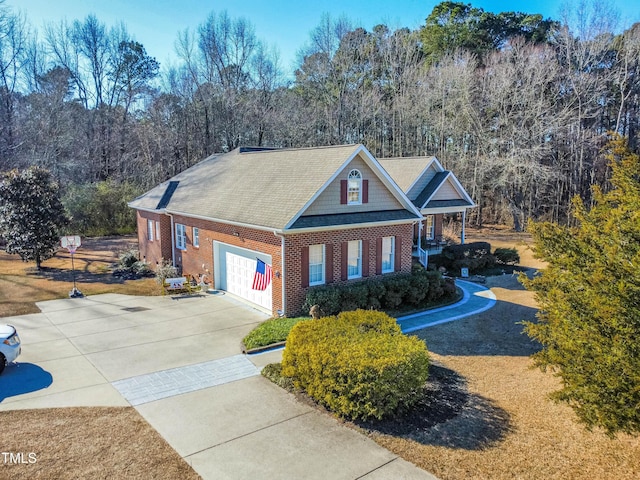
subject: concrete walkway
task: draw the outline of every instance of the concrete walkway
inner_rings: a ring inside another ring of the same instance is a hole
[[[480,313],[493,307],[496,302],[496,296],[487,288],[481,285],[467,281],[456,279],[456,285],[463,291],[463,298],[458,302],[454,304],[418,313],[397,318],[403,332],[407,333],[428,327],[457,320],[472,315]]]
[[[190,297],[141,297],[107,294],[84,298],[56,300],[38,303],[41,313],[1,319],[16,326],[23,342],[23,352],[17,364],[8,366],[0,377],[0,410],[81,406],[133,406],[204,479],[353,479],[410,479],[435,480],[433,476],[378,445],[367,437],[302,403],[260,375],[259,371],[265,364],[280,361],[281,351],[254,356],[238,355],[241,339],[267,316],[225,295],[202,295]]]

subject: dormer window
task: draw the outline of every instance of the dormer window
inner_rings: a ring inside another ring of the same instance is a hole
[[[361,204],[362,202],[361,196],[362,188],[362,176],[359,170],[354,169],[350,171],[348,176],[347,191],[347,204]]]

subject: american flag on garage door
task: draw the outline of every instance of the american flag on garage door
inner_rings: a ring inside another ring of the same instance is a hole
[[[272,270],[271,266],[259,259],[257,259],[256,268],[253,281],[252,290],[266,290],[272,279]]]

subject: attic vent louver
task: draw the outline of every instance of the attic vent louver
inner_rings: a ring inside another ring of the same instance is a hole
[[[170,181],[162,197],[158,203],[156,209],[161,209],[166,208],[179,184],[179,181]]]

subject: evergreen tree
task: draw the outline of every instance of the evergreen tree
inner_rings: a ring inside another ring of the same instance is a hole
[[[59,231],[68,221],[58,194],[58,186],[53,180],[49,171],[38,167],[31,167],[23,171],[13,170],[3,174],[0,180],[0,231],[6,243],[5,249],[8,253],[20,255],[23,261],[35,261],[37,269],[41,269],[41,262],[54,255],[59,239]]]
[[[610,435],[620,432],[635,433],[640,432],[640,157],[629,150],[625,139],[615,136],[605,148],[612,172],[612,189],[605,193],[594,186],[594,206],[588,210],[578,198],[573,200],[578,227],[571,228],[549,223],[537,223],[532,226],[536,255],[549,263],[539,276],[524,281],[526,287],[535,292],[540,308],[537,323],[527,322],[526,333],[541,343],[544,349],[534,355],[535,364],[544,370],[548,367],[562,379],[562,389],[551,395],[554,399],[568,403],[588,427],[602,427]]]

